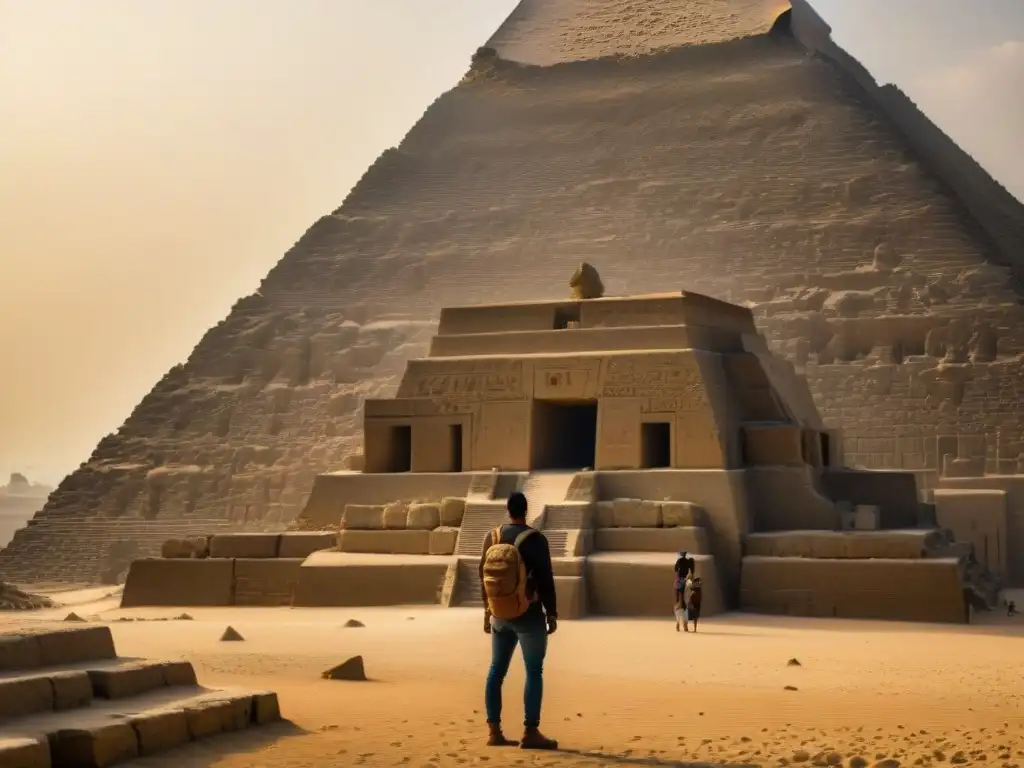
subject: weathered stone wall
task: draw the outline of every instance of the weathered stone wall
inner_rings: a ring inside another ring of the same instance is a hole
[[[634,57],[572,62],[579,51],[533,57],[548,66],[524,66],[483,56],[459,86],[437,100],[399,146],[382,154],[338,210],[316,222],[260,286],[202,339],[185,365],[173,368],[126,420],[52,495],[37,519],[123,518],[286,522],[297,514],[316,474],[336,467],[358,445],[360,400],[391,395],[407,358],[423,352],[438,308],[466,302],[564,296],[564,278],[584,259],[598,266],[611,294],[645,293],[675,286],[738,302],[751,300],[769,342],[805,371],[826,424],[844,428],[846,458],[859,466],[937,470],[949,450],[963,462],[1016,468],[1024,437],[1023,314],[1004,254],[940,177],[931,172],[860,82],[822,56],[809,56],[796,41],[763,37],[650,53],[666,45],[690,42],[659,26],[660,43],[632,50]],[[46,528],[27,528],[0,556],[0,574],[11,579],[93,579],[97,569],[80,565]],[[505,53],[517,57],[535,12],[549,31],[561,24],[556,1],[525,6]],[[760,29],[745,17],[709,39],[721,40]],[[1006,232],[1023,219],[1019,206],[1002,202]],[[708,2],[709,24],[714,25],[721,3]],[[952,172],[963,173],[969,162],[960,157]]]

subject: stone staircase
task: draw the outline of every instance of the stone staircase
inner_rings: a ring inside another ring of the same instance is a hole
[[[459,556],[476,557],[481,556],[484,539],[491,530],[507,520],[507,512],[504,500],[491,500],[489,501],[467,501],[465,510],[456,545],[455,554]]]
[[[465,607],[483,607],[482,589],[479,576],[479,558],[460,558],[458,562],[458,572],[454,597],[452,601],[452,606]]]
[[[0,766],[7,768],[96,768],[159,753],[187,743],[281,720],[276,693],[208,689],[199,686],[192,665],[186,661],[157,662],[117,658],[110,627],[95,626],[64,630],[0,635]]]
[[[526,495],[529,505],[527,521],[530,525],[536,525],[543,515],[547,507],[564,501],[576,472],[572,471],[542,471],[530,473],[522,488],[522,492]]]

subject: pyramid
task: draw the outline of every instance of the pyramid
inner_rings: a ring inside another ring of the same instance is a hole
[[[461,83],[437,99],[398,147],[384,151],[337,210],[319,219],[269,273],[256,293],[238,300],[225,320],[205,335],[186,362],[170,370],[115,434],[108,435],[0,555],[0,576],[12,581],[95,581],[105,569],[108,547],[121,538],[135,540],[140,554],[157,554],[164,539],[286,524],[300,511],[316,474],[341,468],[359,449],[361,401],[391,395],[408,359],[423,355],[442,306],[493,301],[552,299],[568,295],[564,279],[584,259],[597,267],[611,296],[683,288],[751,306],[774,350],[788,357],[807,378],[825,422],[843,429],[845,461],[855,466],[914,469],[928,482],[950,461],[961,471],[1017,472],[1024,431],[1023,315],[1012,272],[1013,247],[1024,240],[1024,208],[893,87],[879,87],[860,63],[833,43],[829,28],[803,0],[786,5],[764,0],[524,0],[476,56]]]

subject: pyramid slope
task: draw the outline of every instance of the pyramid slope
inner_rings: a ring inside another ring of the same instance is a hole
[[[634,56],[529,66],[483,55],[460,85],[437,100],[399,146],[382,154],[336,212],[319,220],[268,275],[258,294],[239,301],[227,319],[204,336],[187,363],[172,370],[81,468],[62,483],[33,522],[0,555],[0,575],[11,581],[96,580],[125,525],[209,527],[211,518],[236,527],[284,524],[298,513],[316,474],[337,468],[358,445],[361,399],[392,394],[408,358],[424,354],[437,311],[444,305],[561,298],[572,270],[583,258],[598,266],[611,293],[640,294],[682,288],[752,305],[774,349],[790,357],[806,373],[823,419],[844,429],[847,460],[864,466],[935,470],[940,452],[957,452],[956,435],[975,436],[959,445],[967,458],[995,456],[984,435],[1000,433],[999,457],[1014,461],[1024,437],[1021,312],[1000,233],[970,215],[981,195],[998,201],[1006,233],[1024,222],[1020,208],[961,152],[942,177],[924,166],[929,153],[908,143],[868,76],[814,25],[802,41],[755,36]],[[137,554],[156,554],[147,538]]]

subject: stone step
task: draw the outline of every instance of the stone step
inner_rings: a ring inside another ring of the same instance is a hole
[[[58,712],[90,706],[95,699],[114,700],[136,696],[164,688],[178,686],[197,687],[197,678],[191,664],[186,661],[156,662],[115,660],[92,662],[66,667],[0,674],[0,721],[48,712]]]
[[[466,507],[456,546],[455,554],[462,556],[477,556],[481,554],[484,540],[489,532],[507,520],[507,512],[504,505],[500,503],[469,503]]]
[[[34,632],[30,631],[7,635],[0,635],[0,672],[32,670],[91,661],[110,660],[116,657],[113,639],[109,626],[93,626]]]
[[[548,541],[550,554],[554,558],[567,556],[566,550],[569,531],[565,530],[549,530],[545,529],[544,534]]]
[[[127,700],[106,701],[96,700],[88,708],[67,712],[54,712],[22,718],[0,725],[0,764],[6,768],[56,768],[65,766],[96,768],[163,752],[190,742],[278,721],[280,714],[276,693],[172,688],[147,693]]]
[[[456,588],[456,595],[452,605],[463,607],[483,607],[482,591],[478,569],[478,561],[467,558],[458,562],[458,574]]]

